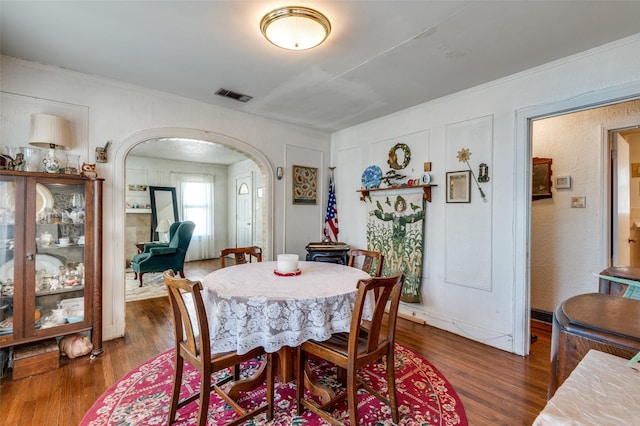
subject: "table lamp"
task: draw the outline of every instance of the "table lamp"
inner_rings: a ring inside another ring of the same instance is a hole
[[[169,242],[169,235],[168,235],[170,227],[170,223],[167,218],[162,218],[164,219],[161,219],[157,227],[156,228],[156,232],[158,232],[160,242],[166,243]]]
[[[46,114],[33,114],[31,118],[30,145],[43,148],[48,148],[49,152],[44,160],[45,167],[45,171],[49,173],[58,173],[60,168],[60,162],[56,155],[56,148],[70,149],[71,143],[70,121],[54,115]]]

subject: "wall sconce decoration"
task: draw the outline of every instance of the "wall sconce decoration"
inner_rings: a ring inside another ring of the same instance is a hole
[[[484,183],[489,181],[490,179],[488,173],[488,166],[486,163],[482,163],[479,165],[479,169],[478,182],[482,182]]]
[[[283,167],[276,167],[276,176],[277,180],[282,180],[282,179],[284,175],[284,171]]]
[[[462,148],[457,154],[457,158],[459,162],[465,162],[474,180],[482,198],[483,202],[487,202],[486,196],[482,189],[479,185],[479,182],[474,173],[469,163],[469,160],[471,156],[471,151],[467,148]],[[488,166],[484,163],[487,168],[487,181],[488,179]]]
[[[108,148],[111,143],[111,141],[107,141],[107,142],[104,147],[96,147],[96,162],[99,163],[105,163],[108,161],[107,152]]]
[[[44,160],[45,170],[48,173],[58,173],[60,169],[60,161],[56,156],[56,148],[69,149],[71,146],[71,137],[70,122],[63,118],[54,115],[46,114],[32,114],[31,119],[30,139],[29,143],[34,146],[49,149],[47,156]]]

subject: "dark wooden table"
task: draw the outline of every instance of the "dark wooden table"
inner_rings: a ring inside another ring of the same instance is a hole
[[[553,321],[553,332],[551,352],[551,365],[549,389],[549,397],[553,396],[556,390],[569,375],[590,349],[594,349],[629,359],[640,351],[640,301],[602,293],[595,293],[575,296],[562,303],[556,308]]]
[[[636,281],[640,281],[640,268],[628,266],[614,266],[606,269],[601,272],[600,275],[611,276],[611,277],[627,279]],[[623,295],[628,286],[627,284],[619,283],[600,278],[599,285],[599,292],[602,293],[617,295]]]

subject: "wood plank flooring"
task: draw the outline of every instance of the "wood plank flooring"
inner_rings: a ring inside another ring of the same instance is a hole
[[[451,382],[463,402],[470,425],[530,425],[545,405],[549,373],[550,329],[548,325],[536,322],[532,323],[532,331],[537,337],[528,357],[514,355],[439,329],[398,319],[397,340],[424,356]],[[71,360],[61,357],[61,367],[57,370],[18,380],[12,381],[10,375],[0,380],[0,425],[33,425],[62,426],[77,425],[95,400],[111,385],[139,364],[172,347],[171,319],[166,297],[126,303],[126,336],[104,343],[105,353],[91,362],[88,357]],[[220,265],[217,261],[189,262],[185,274],[192,279],[199,279]]]

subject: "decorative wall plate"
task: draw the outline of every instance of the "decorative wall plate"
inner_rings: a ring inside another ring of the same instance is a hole
[[[36,186],[36,195],[37,193],[36,202],[36,215],[37,217],[44,212],[46,208],[53,208],[54,204],[54,198],[52,194],[48,189],[48,188],[43,185],[38,183]]]
[[[431,177],[429,173],[424,173],[421,177],[420,183],[424,185],[426,185],[430,183],[431,181]]]
[[[370,165],[372,166],[367,167],[363,173],[361,178],[362,184],[365,189],[370,189],[379,187],[382,177],[382,171],[379,166],[374,165]]]
[[[36,254],[36,270],[45,269],[49,275],[56,275],[59,271],[59,267],[64,264],[56,257],[45,254]],[[12,259],[0,266],[0,280],[5,281],[8,279],[14,279],[14,260]]]

